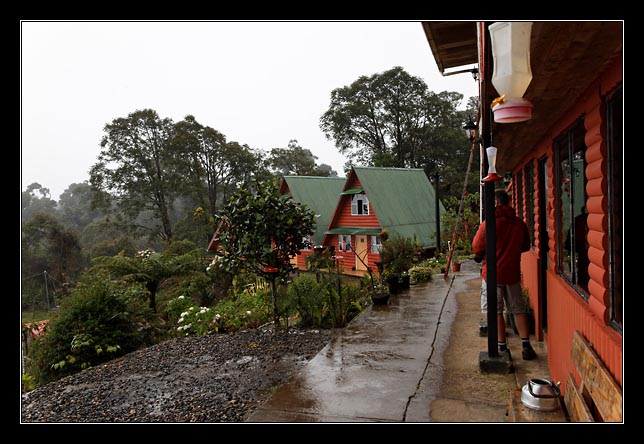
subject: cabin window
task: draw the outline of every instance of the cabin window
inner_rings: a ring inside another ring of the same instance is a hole
[[[588,283],[589,279],[588,268],[589,263],[587,237],[588,228],[587,224],[586,193],[586,162],[585,157],[586,147],[584,139],[585,131],[583,120],[579,120],[575,125],[555,139],[555,146],[557,183],[557,205],[559,209],[557,224],[557,232],[558,240],[557,245],[559,274],[578,290],[584,299],[588,299]]]
[[[305,251],[310,251],[312,246],[313,246],[313,241],[312,236],[308,235],[310,236],[304,236],[302,242],[303,242],[303,246],[302,250]]]
[[[380,236],[376,235],[372,235],[370,240],[371,242],[371,248],[370,252],[373,253],[379,253],[382,247],[382,241]]]
[[[525,219],[529,232],[531,240],[531,245],[535,247],[535,234],[534,236],[535,225],[534,216],[535,218],[534,207],[534,164],[531,160],[525,167],[524,171],[525,179],[526,196],[525,205]]]
[[[351,215],[369,215],[369,204],[367,196],[364,194],[354,194],[352,199],[351,210]]]
[[[351,236],[349,235],[344,235],[340,234],[339,236],[338,234],[338,250],[340,251],[344,251],[348,252],[351,251]]]
[[[606,101],[606,125],[608,165],[607,177],[608,195],[609,273],[610,314],[611,325],[615,326],[620,332],[622,331],[623,299],[622,287],[623,279],[622,233],[623,217],[623,96],[621,88]]]

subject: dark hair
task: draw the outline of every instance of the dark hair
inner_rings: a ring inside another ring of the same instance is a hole
[[[495,200],[501,205],[509,205],[510,201],[510,200],[509,196],[505,190],[499,189],[495,191]]]

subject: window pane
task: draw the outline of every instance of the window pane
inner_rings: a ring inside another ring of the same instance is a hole
[[[623,278],[622,236],[623,206],[623,94],[621,89],[608,101],[607,114],[608,160],[609,170],[608,174],[609,194],[609,208],[613,211],[609,212],[609,238],[610,242],[609,249],[611,266],[610,270],[611,320],[622,328],[623,300],[622,286]]]
[[[588,273],[587,218],[586,203],[586,180],[585,171],[586,167],[585,154],[586,148],[584,139],[585,133],[583,121],[579,121],[575,126],[558,138],[556,142],[559,168],[558,172],[559,176],[559,199],[558,203],[560,209],[558,238],[560,243],[558,248],[560,273],[572,284],[578,289],[582,291],[582,296],[587,297]]]
[[[572,205],[574,225],[572,231],[574,238],[573,262],[575,283],[586,292],[588,292],[588,282],[589,278],[588,271],[589,259],[588,261],[587,224],[586,195],[586,177],[585,173],[586,169],[585,152],[586,148],[585,143],[585,128],[581,125],[577,125],[572,132],[573,157],[571,174],[572,182]]]
[[[558,214],[560,219],[558,225],[560,229],[558,233],[558,242],[559,264],[560,272],[572,282],[572,273],[571,260],[572,262],[570,227],[572,218],[571,215],[571,183],[570,176],[571,164],[569,160],[569,146],[568,135],[565,133],[557,143],[558,175],[558,185],[559,191],[558,198],[558,203],[559,209]]]

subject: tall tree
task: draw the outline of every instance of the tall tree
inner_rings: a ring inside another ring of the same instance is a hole
[[[251,148],[246,144],[242,144],[234,141],[227,144],[225,153],[230,162],[230,172],[226,177],[224,202],[228,202],[230,196],[242,188],[246,188],[252,183],[256,181],[263,181],[268,180],[271,176],[264,153],[260,150]]]
[[[395,67],[387,71],[369,76],[362,76],[350,85],[332,90],[329,109],[320,118],[320,127],[328,139],[334,141],[339,151],[354,163],[371,166],[423,168],[429,176],[437,172],[451,181],[455,180],[454,173],[462,174],[468,161],[469,143],[462,129],[466,112],[456,110],[464,96],[454,92],[443,92],[436,94],[430,91],[422,79],[410,75],[400,67]]]
[[[105,214],[100,209],[91,207],[92,198],[94,191],[87,181],[80,183],[72,183],[60,196],[58,204],[58,213],[62,222],[68,227],[81,231],[92,222],[102,219]]]
[[[67,229],[56,216],[46,213],[39,212],[34,214],[32,218],[22,225],[21,254],[21,269],[23,280],[23,297],[28,303],[35,299],[43,300],[45,291],[62,296],[66,294],[74,279],[80,272],[84,264],[80,244],[77,237],[73,231]],[[49,276],[46,288],[43,281],[38,280],[33,283],[31,278],[45,273]]]
[[[125,118],[117,118],[103,128],[106,134],[101,141],[101,151],[98,157],[98,162],[90,168],[90,182],[97,190],[109,192],[115,201],[118,208],[132,220],[143,211],[147,210],[151,211],[157,222],[154,227],[141,227],[152,231],[152,235],[157,235],[167,241],[172,240],[172,230],[169,212],[180,177],[174,173],[175,156],[171,149],[170,141],[173,130],[173,122],[169,119],[161,119],[155,110],[145,109],[133,112]]]
[[[207,209],[210,215],[216,214],[217,203],[221,186],[221,179],[227,166],[227,160],[225,156],[226,139],[224,135],[210,127],[204,126],[197,122],[193,115],[189,115],[175,125],[174,136],[172,140],[173,149],[181,160],[179,168],[183,171],[188,183],[188,190],[193,196],[199,207]]]
[[[337,174],[330,166],[325,164],[317,165],[317,156],[313,155],[311,151],[300,146],[297,140],[293,139],[289,141],[287,148],[272,148],[269,155],[268,161],[274,173],[280,176],[292,175],[305,176],[337,176]]]
[[[187,191],[193,196],[198,206],[204,209],[211,218],[216,216],[218,208],[240,184],[247,182],[248,178],[265,170],[262,156],[252,150],[246,145],[241,145],[236,142],[227,142],[225,136],[213,128],[199,124],[193,115],[189,115],[175,125],[173,138],[171,143],[178,169],[181,173],[182,177],[187,178]]]
[[[21,218],[23,222],[29,220],[34,214],[39,212],[43,213],[54,214],[56,210],[57,201],[52,200],[50,196],[50,190],[42,186],[41,184],[34,182],[27,187],[26,190],[21,192]]]

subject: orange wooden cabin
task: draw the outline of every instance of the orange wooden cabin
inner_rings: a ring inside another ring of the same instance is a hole
[[[522,256],[522,278],[535,314],[537,339],[547,343],[549,372],[555,381],[561,381],[564,394],[568,373],[574,374],[578,384],[581,379],[570,357],[574,331],[578,331],[589,342],[616,382],[621,386],[623,380],[623,170],[623,21],[565,22],[533,22],[529,45],[529,54],[532,77],[523,97],[533,105],[531,119],[522,122],[500,123],[494,121],[491,104],[500,95],[492,83],[494,60],[489,30],[490,22],[422,22],[423,28],[439,69],[445,76],[457,70],[466,75],[475,74],[479,85],[479,123],[481,158],[485,158],[485,149],[493,144],[497,148],[496,169],[500,176],[511,176],[514,207],[527,223],[532,234],[532,249]],[[582,240],[577,247],[569,234]],[[488,173],[482,165],[481,178]]]

